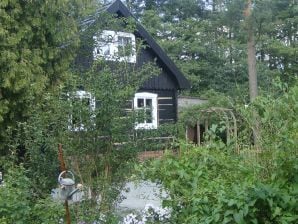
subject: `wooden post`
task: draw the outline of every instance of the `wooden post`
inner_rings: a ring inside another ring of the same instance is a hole
[[[187,143],[189,139],[188,138],[188,125],[186,125],[185,128],[185,137]]]
[[[58,157],[60,164],[60,172],[66,171],[65,161],[64,161],[62,148],[62,144],[60,142],[58,145]],[[66,222],[67,224],[71,224],[71,221],[69,208],[68,203],[68,199],[66,199],[64,204],[65,210],[65,214]]]
[[[210,115],[208,111],[207,114],[207,119],[205,119],[205,131],[206,143],[210,144],[209,143],[210,137],[209,139],[208,135],[206,135],[209,129],[209,121]]]
[[[197,124],[197,141],[198,145],[201,145],[200,132],[200,123],[198,119]]]
[[[65,162],[63,156],[62,144],[60,142],[58,145],[58,159],[60,163],[60,172],[66,171],[66,167]]]
[[[230,144],[231,138],[231,132],[230,127],[229,118],[223,110],[223,112],[225,117],[226,125],[226,135],[227,139],[226,139],[228,146]]]

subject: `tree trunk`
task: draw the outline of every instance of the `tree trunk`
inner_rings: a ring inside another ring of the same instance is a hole
[[[244,13],[246,18],[247,26],[247,33],[248,37],[247,44],[247,60],[248,66],[249,86],[249,90],[250,100],[251,104],[254,101],[258,94],[257,81],[256,60],[256,52],[255,39],[253,26],[253,22],[251,16],[252,4],[251,0],[247,0],[247,3],[246,8]],[[256,112],[254,112],[253,117],[253,134],[254,144],[259,150],[259,138],[260,140],[259,131],[259,124],[258,117]]]
[[[248,33],[247,52],[248,56],[247,60],[248,64],[249,85],[250,101],[253,102],[255,98],[256,98],[258,94],[257,83],[256,61],[256,51],[255,44],[254,33],[251,26],[251,28],[249,28]]]
[[[252,4],[251,0],[247,0],[247,5],[245,10],[245,14],[247,25],[247,32],[248,36],[247,45],[247,53],[248,57],[247,58],[248,66],[249,84],[250,102],[253,102],[255,98],[256,98],[258,94],[257,86],[257,82],[256,61],[256,50],[254,32],[253,28],[253,24],[251,16],[251,12]]]

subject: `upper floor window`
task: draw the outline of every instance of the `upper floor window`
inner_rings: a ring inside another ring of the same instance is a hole
[[[157,114],[157,94],[150,93],[144,92],[140,92],[142,93],[136,93],[134,99],[134,108],[137,112],[137,120],[135,128],[138,129],[156,129],[158,125]]]
[[[135,38],[134,34],[130,33],[123,32],[119,32],[108,30],[104,30],[102,33],[97,36],[94,36],[93,38],[95,42],[93,53],[94,59],[100,58],[104,58],[105,60],[116,61],[122,61],[131,63],[135,63],[136,61],[136,45]]]
[[[93,121],[95,108],[95,99],[91,94],[90,92],[80,90],[70,94],[68,94],[71,105],[72,110],[69,116],[69,122],[68,129],[74,131],[82,131],[87,130],[87,126],[94,125]]]

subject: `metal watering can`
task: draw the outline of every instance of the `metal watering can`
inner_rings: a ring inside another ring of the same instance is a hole
[[[60,184],[60,188],[59,197],[61,200],[71,200],[73,195],[80,190],[80,188],[76,188],[75,185],[75,179],[74,174],[70,171],[62,171],[59,176],[58,179],[58,183]],[[70,177],[62,177],[67,175],[68,173]]]

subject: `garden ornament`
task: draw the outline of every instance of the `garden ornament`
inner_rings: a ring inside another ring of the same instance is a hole
[[[62,171],[59,176],[58,178],[58,182],[60,185],[60,192],[59,196],[61,200],[71,200],[72,196],[82,188],[82,185],[80,184],[79,183],[77,189],[75,186],[75,181],[74,174],[70,171]],[[70,177],[62,177],[67,175],[68,173]]]

